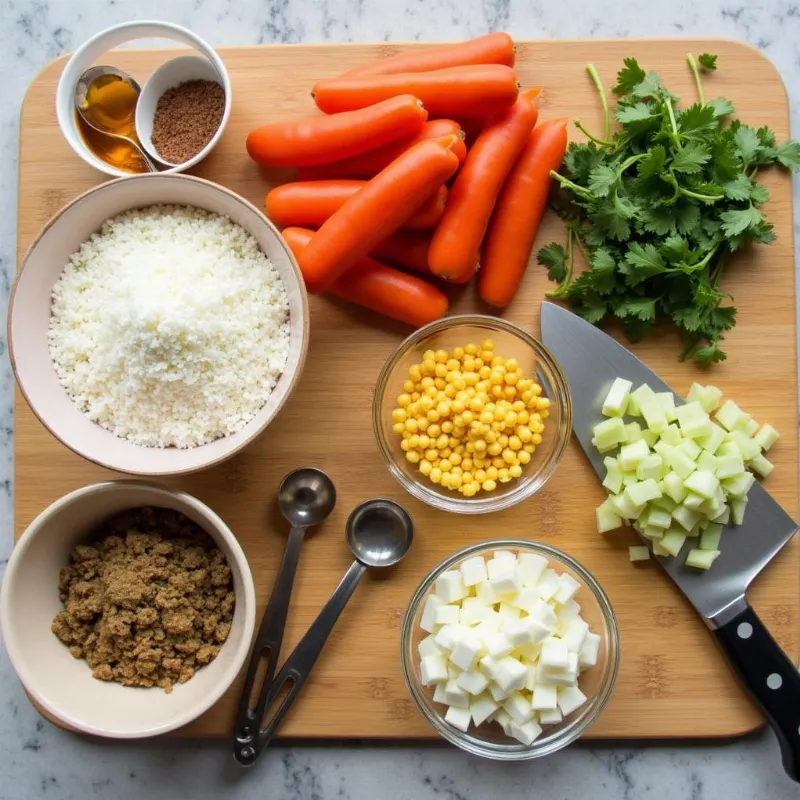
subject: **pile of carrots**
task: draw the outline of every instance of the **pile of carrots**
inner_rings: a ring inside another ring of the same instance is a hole
[[[507,33],[494,33],[463,43],[413,50],[362,65],[336,78],[318,81],[311,93],[322,115],[265,125],[250,132],[246,150],[261,165],[297,168],[297,181],[277,187],[267,194],[266,209],[297,257],[309,293],[327,292],[418,327],[443,316],[448,310],[448,297],[431,279],[465,284],[477,273],[480,298],[494,306],[503,307],[512,301],[525,271],[550,188],[550,171],[559,168],[567,146],[566,119],[537,122],[536,89],[521,92],[514,69],[515,47]]]

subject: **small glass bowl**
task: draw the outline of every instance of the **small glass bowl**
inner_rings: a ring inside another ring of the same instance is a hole
[[[557,549],[532,541],[513,539],[499,539],[480,543],[458,551],[438,566],[422,581],[412,598],[404,618],[401,634],[401,662],[405,683],[416,705],[431,726],[446,740],[467,752],[495,760],[514,761],[530,760],[556,752],[574,741],[593,724],[611,697],[620,666],[620,637],[617,619],[607,596],[592,575],[575,560]],[[465,734],[445,721],[446,706],[433,702],[434,687],[422,686],[418,645],[429,634],[418,625],[426,602],[439,575],[447,570],[456,569],[469,557],[490,555],[495,550],[536,553],[547,558],[557,573],[568,573],[582,585],[574,599],[581,605],[581,615],[589,625],[591,631],[600,635],[601,639],[597,664],[583,673],[579,681],[579,687],[587,697],[587,702],[559,724],[545,727],[541,736],[528,746],[507,737],[496,723],[485,723],[477,729],[473,724]]]
[[[572,420],[572,407],[567,382],[559,366],[546,348],[525,329],[503,319],[481,315],[460,315],[436,321],[420,329],[407,338],[385,364],[376,383],[373,404],[373,426],[380,451],[392,474],[412,496],[441,510],[466,514],[480,514],[509,508],[530,496],[542,487],[552,474],[562,457],[570,437]],[[451,349],[471,343],[479,344],[487,338],[493,339],[496,353],[506,359],[516,358],[526,377],[534,378],[542,388],[542,396],[551,399],[550,415],[545,423],[542,443],[535,450],[521,477],[504,484],[499,483],[493,492],[482,491],[470,498],[436,484],[420,473],[417,465],[408,462],[400,445],[401,437],[393,431],[392,414],[411,365],[421,362],[423,353],[430,349]]]

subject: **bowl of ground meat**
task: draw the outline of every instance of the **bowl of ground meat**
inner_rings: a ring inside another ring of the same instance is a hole
[[[10,660],[25,688],[42,711],[62,727],[111,738],[136,738],[156,735],[187,725],[213,706],[233,683],[247,656],[255,622],[254,583],[245,555],[230,529],[209,507],[187,493],[132,479],[95,484],[70,493],[44,510],[23,533],[8,563],[0,595],[0,627]]]

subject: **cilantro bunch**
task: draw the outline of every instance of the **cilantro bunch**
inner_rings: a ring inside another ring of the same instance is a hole
[[[588,143],[570,143],[561,174],[550,173],[570,197],[569,207],[556,207],[568,226],[566,247],[554,242],[539,250],[538,260],[559,285],[548,297],[565,297],[577,313],[594,324],[612,316],[619,319],[632,342],[642,338],[657,319],[669,319],[679,328],[686,342],[681,358],[693,357],[704,365],[724,360],[723,336],[736,322],[736,309],[720,285],[725,260],[750,242],[768,244],[776,238],[761,209],[769,194],[754,178],[760,168],[776,163],[788,169],[800,168],[800,142],[790,141],[777,146],[774,133],[766,127],[755,129],[735,120],[727,122],[735,107],[725,97],[705,101],[699,71],[716,69],[716,56],[702,53],[697,61],[691,54],[687,58],[697,86],[699,101],[681,111],[678,98],[666,89],[657,73],[645,71],[634,58],[625,59],[613,90],[618,99],[613,115],[620,127],[611,137],[608,103],[595,67],[586,67],[598,89],[605,113],[605,137],[593,137],[579,121],[575,123],[589,138]],[[575,249],[581,250],[589,268],[576,277],[573,273]]]

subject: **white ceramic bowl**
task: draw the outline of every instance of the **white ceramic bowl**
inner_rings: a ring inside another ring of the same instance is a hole
[[[9,658],[27,692],[51,716],[64,726],[90,734],[115,738],[138,738],[160,734],[187,724],[209,709],[232,684],[248,655],[255,622],[256,603],[253,580],[246,558],[232,531],[209,507],[186,493],[138,481],[119,481],[95,484],[70,493],[44,510],[22,535],[9,560],[0,592],[0,626]],[[225,554],[233,575],[236,603],[231,630],[216,659],[198,671],[187,683],[176,685],[170,695],[159,689],[139,689],[94,679],[86,662],[72,657],[67,647],[51,632],[51,620],[62,607],[58,586],[60,568],[68,563],[69,554],[75,545],[86,540],[96,526],[122,510],[145,505],[178,510],[205,530]]]
[[[169,39],[187,45],[200,53],[212,68],[218,82],[222,84],[225,94],[225,107],[221,123],[214,136],[202,151],[182,164],[166,169],[165,173],[183,172],[198,163],[210,153],[220,139],[230,117],[232,94],[230,79],[223,62],[210,45],[188,29],[172,23],[157,21],[134,21],[108,28],[92,37],[74,52],[64,68],[56,90],[56,114],[61,131],[74,152],[88,164],[105,173],[117,177],[126,177],[132,174],[116,168],[96,156],[85,143],[78,126],[74,105],[75,88],[82,73],[95,64],[104,53],[127,42],[138,39],[153,38]],[[132,76],[141,84],[140,75]],[[140,122],[137,114],[137,127]]]
[[[210,467],[232,456],[262,432],[276,416],[295,387],[304,366],[309,337],[309,317],[306,291],[296,260],[274,226],[258,209],[235,193],[201,178],[160,174],[136,175],[96,186],[67,205],[48,222],[27,253],[9,301],[8,337],[11,362],[20,388],[36,416],[60,442],[88,460],[117,471],[146,476],[187,473]],[[58,380],[49,352],[47,334],[51,311],[51,291],[71,255],[106,220],[127,210],[158,203],[190,205],[228,216],[254,236],[278,272],[288,293],[290,314],[290,348],[287,364],[266,404],[241,431],[198,447],[188,449],[143,447],[120,438],[90,420],[70,398]]]
[[[225,87],[213,64],[207,58],[191,55],[185,55],[170,60],[161,65],[147,80],[142,89],[136,106],[135,121],[137,134],[142,145],[151,157],[174,168],[183,167],[185,162],[181,164],[175,164],[164,159],[152,143],[153,124],[157,105],[160,98],[166,91],[188,81],[197,80],[211,81],[223,85],[223,92]],[[193,158],[197,160],[203,158],[212,147],[213,139]],[[230,97],[226,91],[226,106],[230,107]]]

